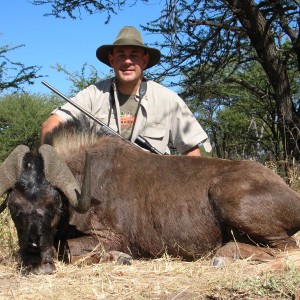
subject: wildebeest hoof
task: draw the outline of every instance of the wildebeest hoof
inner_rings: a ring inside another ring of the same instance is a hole
[[[215,258],[214,256],[211,262],[211,265],[214,267],[220,267],[225,265],[232,261],[231,259],[223,257],[220,257],[216,256]]]
[[[132,265],[132,258],[131,256],[124,253],[121,253],[116,262],[119,265]]]
[[[114,261],[119,265],[131,265],[132,263],[132,257],[129,255],[125,253],[117,251],[109,251],[102,257],[101,261],[104,262],[110,261]]]

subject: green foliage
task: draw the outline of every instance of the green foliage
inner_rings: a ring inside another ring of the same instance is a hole
[[[54,16],[58,18],[65,18],[67,14],[67,16],[73,19],[81,18],[83,10],[89,14],[100,13],[106,13],[107,15],[106,24],[110,21],[112,15],[116,15],[118,10],[125,8],[127,3],[127,5],[132,5],[132,1],[120,0],[116,1],[106,0],[84,0],[80,1],[76,0],[35,0],[31,2],[35,5],[39,5],[50,4],[51,6],[51,12],[44,15],[49,16]],[[150,0],[141,0],[142,2],[146,3]]]
[[[183,88],[187,87],[190,91],[189,97],[199,97],[195,92],[192,96],[190,86],[205,85],[205,88],[213,85],[217,86],[216,96],[210,97],[215,91],[209,90],[206,98],[221,102],[217,109],[223,109],[223,101],[231,101],[230,106],[237,105],[244,106],[243,94],[247,91],[261,104],[256,107],[261,111],[254,116],[256,121],[260,118],[267,118],[264,122],[270,130],[274,153],[277,160],[280,154],[284,160],[292,156],[300,161],[299,123],[300,125],[299,82],[295,78],[299,78],[300,64],[299,23],[297,19],[299,15],[299,5],[294,1],[204,1],[170,0],[167,4],[160,17],[142,28],[153,33],[161,33],[165,38],[163,42],[157,42],[156,46],[165,50],[161,61],[164,76],[174,76],[175,80],[184,74],[185,78]],[[238,101],[227,94],[222,94],[223,89],[223,83],[232,84],[240,96]],[[266,113],[262,115],[261,108],[267,108]],[[195,113],[202,114],[201,108]],[[275,113],[268,108],[275,108]]]
[[[181,83],[183,89],[180,94],[187,102],[189,106],[209,134],[214,146],[215,153],[218,157],[231,158],[253,158],[262,161],[269,159],[279,160],[282,156],[282,146],[279,131],[277,124],[276,104],[274,98],[274,93],[260,64],[253,62],[249,62],[235,71],[235,75],[232,74],[229,81],[227,76],[231,71],[232,65],[228,64],[227,68],[222,72],[218,72],[208,81],[203,82],[193,72],[189,72],[184,78]],[[211,73],[211,68],[215,67],[208,63],[201,67],[208,73]],[[243,85],[239,84],[243,81]]]
[[[58,64],[52,68],[56,69],[59,73],[60,72],[64,73],[67,77],[67,79],[72,85],[70,89],[70,92],[72,95],[75,94],[81,90],[92,84],[94,84],[99,81],[105,78],[106,78],[110,76],[105,76],[102,72],[100,77],[100,74],[94,66],[89,66],[89,69],[87,69],[87,65],[86,63],[81,67],[80,71],[71,72],[67,70],[62,66]]]
[[[42,122],[47,118],[52,110],[59,105],[60,101],[56,98],[51,98],[39,95],[31,95],[24,93],[20,94],[6,95],[0,98],[0,161],[3,161],[7,156],[17,145],[24,144],[33,149],[37,147],[39,143],[39,135]]]

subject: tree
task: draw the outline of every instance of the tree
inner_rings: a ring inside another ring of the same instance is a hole
[[[224,83],[224,79],[227,75],[227,71],[225,68],[224,72],[214,76],[213,80],[200,85],[198,81],[191,82],[191,78],[195,78],[192,72],[187,75],[181,80],[182,91],[179,93],[186,101],[192,111],[195,111],[199,121],[209,134],[214,145],[215,152],[218,157],[229,158],[253,158],[263,161],[266,157],[278,160],[281,157],[282,149],[278,132],[278,127],[274,121],[276,116],[275,111],[275,101],[271,99],[265,99],[257,96],[248,90],[240,87],[237,83]],[[240,77],[254,85],[258,86],[262,89],[266,89],[269,84],[260,65],[257,63],[250,64],[241,71]],[[210,73],[208,64],[206,73]]]
[[[34,0],[31,2],[35,5],[44,5],[51,4],[51,12],[47,13],[46,16],[53,16],[59,18],[65,18],[67,14],[67,16],[73,19],[81,18],[81,12],[85,11],[90,14],[105,12],[107,13],[107,18],[105,23],[108,23],[110,20],[112,15],[116,15],[118,10],[124,8],[127,4],[132,6],[132,1],[120,0],[67,0]],[[142,2],[146,3],[151,2],[148,0],[140,0]],[[138,2],[139,0],[134,0],[134,4]]]
[[[60,104],[60,100],[55,97],[49,97],[37,95],[30,95],[25,93],[17,94],[10,95],[6,95],[0,98],[0,161],[3,161],[14,148],[18,145],[23,144],[27,145],[31,149],[36,149],[39,144],[39,135],[42,122],[49,116],[50,112]]]
[[[165,52],[161,62],[162,70],[158,75],[162,77],[167,76],[176,76],[193,72],[194,76],[191,80],[200,84],[204,84],[212,79],[217,73],[222,73],[230,63],[232,67],[227,73],[226,82],[235,83],[268,101],[275,101],[276,107],[276,120],[279,129],[283,147],[284,158],[293,157],[300,161],[300,115],[298,99],[294,97],[289,76],[290,61],[295,59],[298,73],[300,69],[299,1],[285,0],[264,0],[260,1],[248,0],[166,0],[166,6],[159,17],[143,28],[153,33],[162,33],[165,37],[165,42],[155,44]],[[107,12],[109,16],[120,8],[128,5],[130,1],[90,0],[73,1],[65,0],[35,0],[34,4],[51,4],[52,10],[51,14],[61,18],[65,13],[73,18],[80,17],[80,10],[83,9],[90,13],[99,12]],[[263,90],[239,77],[239,71],[243,65],[255,61],[262,66],[269,84],[268,90]],[[207,64],[214,66],[214,68],[206,68]],[[148,0],[139,0],[147,4]],[[171,51],[166,53],[167,48]]]
[[[37,74],[41,67],[33,66],[26,66],[20,62],[14,62],[8,58],[8,53],[17,49],[25,45],[20,45],[12,47],[8,45],[3,45],[5,46],[0,47],[0,95],[4,91],[10,89],[14,91],[22,90],[22,85],[26,83],[27,84],[33,84],[34,82],[33,80],[41,77],[42,76]]]
[[[87,65],[86,63],[81,67],[80,71],[71,72],[67,70],[62,66],[58,64],[52,68],[56,69],[59,73],[60,72],[64,73],[67,77],[67,79],[72,85],[70,89],[70,93],[74,95],[74,94],[92,84],[94,84],[99,81],[103,79],[109,77],[107,76],[106,76],[102,73],[98,71],[97,70],[94,66],[89,66],[89,69],[87,69]]]
[[[300,159],[299,143],[300,113],[297,106],[298,100],[294,98],[288,71],[291,60],[296,60],[299,73],[300,70],[300,61],[299,12],[299,5],[297,1],[256,1],[248,0],[238,1],[234,0],[224,1],[183,1],[169,0],[162,16],[153,23],[144,28],[152,32],[162,32],[165,36],[164,44],[157,44],[163,48],[170,48],[171,52],[164,56],[162,62],[165,67],[164,75],[188,74],[193,71],[194,76],[190,81],[202,84],[213,79],[216,74],[223,71],[227,68],[227,74],[226,82],[233,82],[261,97],[274,100],[276,104],[276,118],[280,131],[285,157],[290,156]],[[240,77],[239,73],[243,66],[255,61],[262,66],[269,83],[269,90],[263,90]],[[207,63],[214,67],[207,71]],[[232,70],[228,70],[229,63]]]

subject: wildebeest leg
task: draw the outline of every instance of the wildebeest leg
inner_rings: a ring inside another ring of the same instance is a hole
[[[212,266],[220,266],[238,259],[248,259],[258,261],[267,261],[275,259],[275,250],[270,248],[265,248],[243,243],[235,242],[230,242],[218,249],[212,260]]]
[[[76,238],[67,240],[67,245],[69,253],[69,262],[73,263],[80,260],[87,264],[92,264],[101,262],[114,261],[118,264],[123,264],[130,265],[132,261],[132,257],[125,253],[118,251],[105,251],[105,245],[100,241],[98,237],[94,236],[84,236]]]
[[[285,251],[289,249],[295,249],[299,248],[295,240],[291,237],[285,232],[283,231],[282,233],[278,232],[278,234],[274,234],[274,236],[270,235],[266,237],[265,236],[265,241],[272,247],[280,250]]]
[[[242,181],[242,175],[237,172],[233,172],[228,176],[221,176],[211,187],[209,192],[211,201],[217,217],[222,220],[222,226],[228,230],[232,230],[240,235],[244,235],[248,237],[251,244],[267,245],[272,248],[279,250],[295,249],[297,246],[291,236],[299,230],[300,226],[300,215],[299,196],[276,175],[266,169],[262,169],[260,177],[256,172],[248,172],[248,174]],[[232,188],[237,181],[240,188]],[[245,242],[238,237],[234,241]]]

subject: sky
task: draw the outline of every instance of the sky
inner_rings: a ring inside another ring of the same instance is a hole
[[[164,1],[160,0],[151,1],[151,4],[139,4],[127,7],[116,15],[113,15],[109,24],[105,25],[106,13],[99,13],[91,15],[84,13],[81,19],[74,20],[69,18],[63,19],[59,19],[52,16],[42,16],[46,13],[51,11],[51,7],[47,5],[35,6],[28,0],[0,0],[0,47],[6,45],[12,46],[23,45],[25,46],[9,52],[5,55],[12,61],[23,63],[26,66],[39,66],[41,69],[38,74],[46,76],[35,80],[35,85],[30,85],[24,86],[25,90],[32,93],[50,94],[52,92],[40,82],[44,80],[64,94],[69,93],[71,84],[63,73],[50,67],[57,64],[61,65],[70,72],[80,71],[81,67],[86,63],[97,68],[98,71],[108,75],[110,68],[98,61],[95,55],[96,49],[103,44],[112,44],[120,29],[124,26],[128,25],[137,27],[141,31],[145,43],[150,44],[159,39],[159,36],[147,33],[141,30],[140,25],[144,25],[160,16]],[[134,4],[134,0],[130,1]]]

